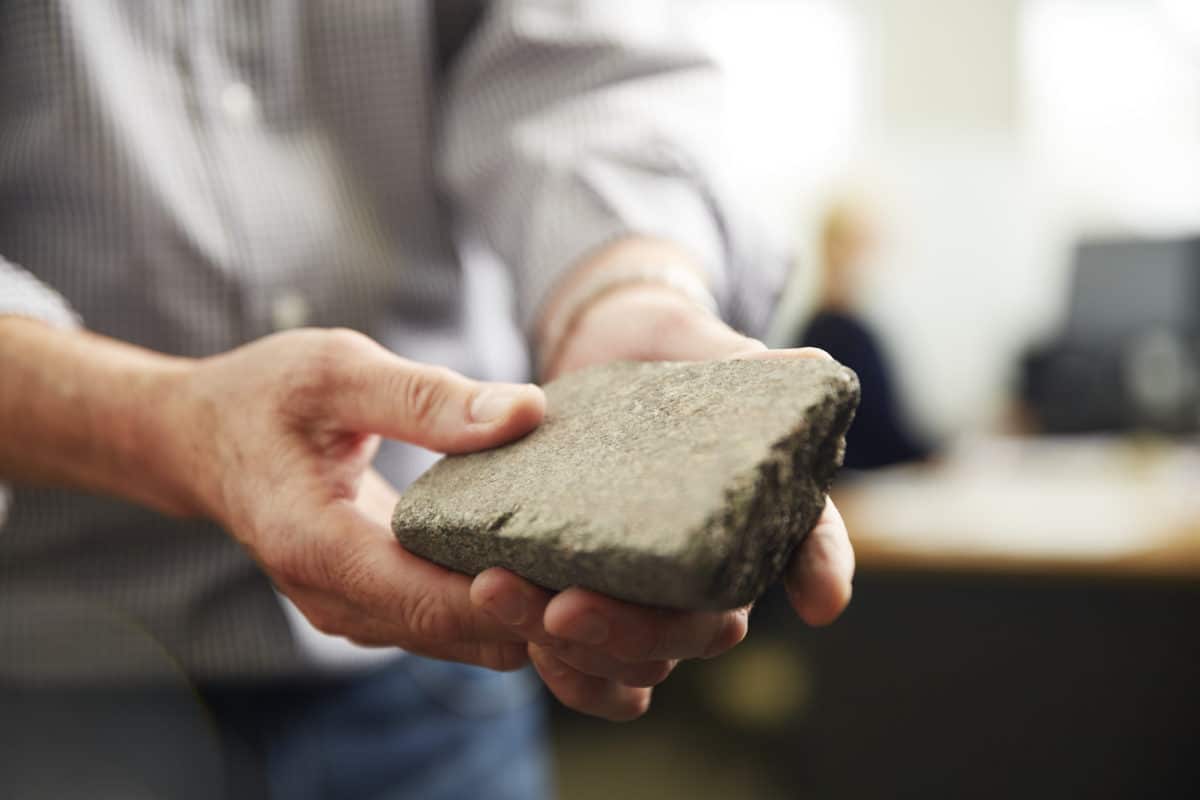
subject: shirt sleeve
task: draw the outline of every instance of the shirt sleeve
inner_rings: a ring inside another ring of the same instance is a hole
[[[546,295],[567,270],[590,251],[623,236],[642,235],[670,240],[694,254],[709,274],[711,286],[725,315],[738,307],[731,224],[734,212],[717,186],[715,160],[721,136],[721,75],[709,56],[638,24],[657,3],[614,3],[609,0],[502,0],[492,3],[488,15],[450,71],[443,109],[439,177],[455,208],[513,270],[521,325],[530,334]]]
[[[76,328],[81,326],[80,319],[64,298],[56,291],[40,281],[27,271],[13,264],[0,256],[0,316],[13,315],[35,318],[60,328]]]

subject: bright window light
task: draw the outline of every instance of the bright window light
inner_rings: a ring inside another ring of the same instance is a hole
[[[718,58],[726,75],[728,118],[726,165],[745,196],[754,196],[768,226],[785,237],[796,226],[798,200],[843,170],[853,154],[861,124],[862,91],[858,31],[855,18],[843,0],[680,0],[690,34]]]
[[[1153,232],[1193,230],[1200,226],[1200,75],[1195,62],[1176,42],[1162,20],[1160,6],[1138,0],[1035,0],[1028,4],[1022,27],[1023,83],[1027,136],[1040,170],[1077,214],[1102,226]],[[1200,18],[1200,2],[1186,0],[1189,18]]]

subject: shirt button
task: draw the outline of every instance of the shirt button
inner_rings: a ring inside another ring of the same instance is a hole
[[[304,326],[308,321],[310,313],[310,306],[305,297],[297,292],[289,290],[276,297],[271,308],[272,323],[275,331],[283,331]]]
[[[257,117],[258,109],[257,101],[253,90],[246,84],[242,82],[232,82],[222,90],[220,98],[221,105],[226,115],[231,121],[241,124],[249,123]]]

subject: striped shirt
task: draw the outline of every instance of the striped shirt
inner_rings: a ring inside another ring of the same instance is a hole
[[[585,253],[623,235],[640,234],[673,239],[699,256],[711,273],[723,311],[748,326],[762,317],[766,296],[761,270],[751,270],[726,201],[712,179],[720,87],[713,64],[695,51],[631,23],[647,2],[402,0],[8,0],[0,3],[0,314],[20,314],[91,330],[170,354],[203,357],[297,324],[361,329],[405,357],[446,365],[482,378],[520,378],[521,343],[550,287]],[[0,543],[0,672],[123,678],[140,673],[152,652],[200,679],[240,679],[305,673],[315,666],[267,579],[231,539],[209,522],[172,520],[122,501],[65,490],[12,487]],[[429,454],[393,443],[382,450],[376,466],[401,486],[429,465]],[[496,289],[460,257],[464,241],[508,267]]]

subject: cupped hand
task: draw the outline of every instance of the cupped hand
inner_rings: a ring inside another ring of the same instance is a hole
[[[194,505],[229,530],[318,629],[367,645],[397,646],[418,654],[500,669],[513,669],[531,660],[551,692],[572,709],[614,720],[634,719],[648,709],[652,687],[666,678],[681,659],[716,656],[737,644],[747,633],[748,610],[695,613],[640,607],[575,587],[554,595],[502,569],[492,569],[472,580],[406,552],[393,538],[387,524],[397,493],[369,467],[381,435],[449,453],[484,449],[518,438],[540,423],[545,397],[533,386],[478,383],[445,369],[414,363],[394,356],[365,337],[347,331],[299,331],[280,334],[198,363],[169,400],[183,431],[173,459],[195,487]],[[668,291],[647,286],[617,291],[584,313],[553,370],[562,372],[610,360],[821,356],[815,351],[769,351]],[[810,625],[831,622],[848,602],[854,561],[845,527],[831,503],[793,561],[787,579],[792,604]]]
[[[669,288],[646,284],[631,286],[602,297],[585,312],[546,378],[608,361],[625,360],[664,360],[687,361],[739,358],[769,359],[780,358],[830,358],[826,352],[815,348],[769,350],[761,341],[742,335],[711,314]],[[812,626],[832,623],[849,603],[855,564],[854,553],[846,527],[833,502],[828,500],[823,514],[796,554],[785,577],[790,600],[798,615]]]
[[[397,493],[369,467],[382,435],[448,453],[484,449],[517,438],[539,424],[544,412],[544,394],[535,386],[475,382],[451,371],[400,359],[365,337],[349,331],[305,330],[279,334],[198,363],[183,379],[171,399],[183,439],[173,461],[190,475],[198,509],[225,526],[316,628],[363,644],[400,647],[413,653],[501,669],[514,669],[527,661],[526,640],[471,603],[471,580],[406,552],[392,536],[388,524]]]
[[[634,719],[648,710],[653,687],[666,678],[681,659],[716,656],[738,644],[747,633],[749,608],[725,612],[682,612],[634,605],[575,587],[553,596],[505,570],[494,569],[477,576],[470,590],[473,604],[529,642],[528,653],[542,679],[557,698],[572,708],[612,720]],[[761,342],[741,335],[670,288],[647,284],[624,287],[595,301],[580,318],[544,378],[615,360],[711,360],[727,358],[828,358],[824,352],[816,349],[768,350]],[[829,500],[816,526],[798,549],[784,578],[790,601],[799,616],[811,626],[832,623],[849,604],[855,557],[846,528],[834,504]]]
[[[565,705],[580,711],[614,721],[628,721],[643,715],[649,706],[652,687],[665,680],[681,659],[715,657],[742,641],[747,631],[748,608],[725,612],[686,612],[635,605],[581,588],[570,588],[554,595],[503,569],[495,567],[480,574],[471,585],[471,599],[474,604],[529,642],[528,653],[547,688]]]

